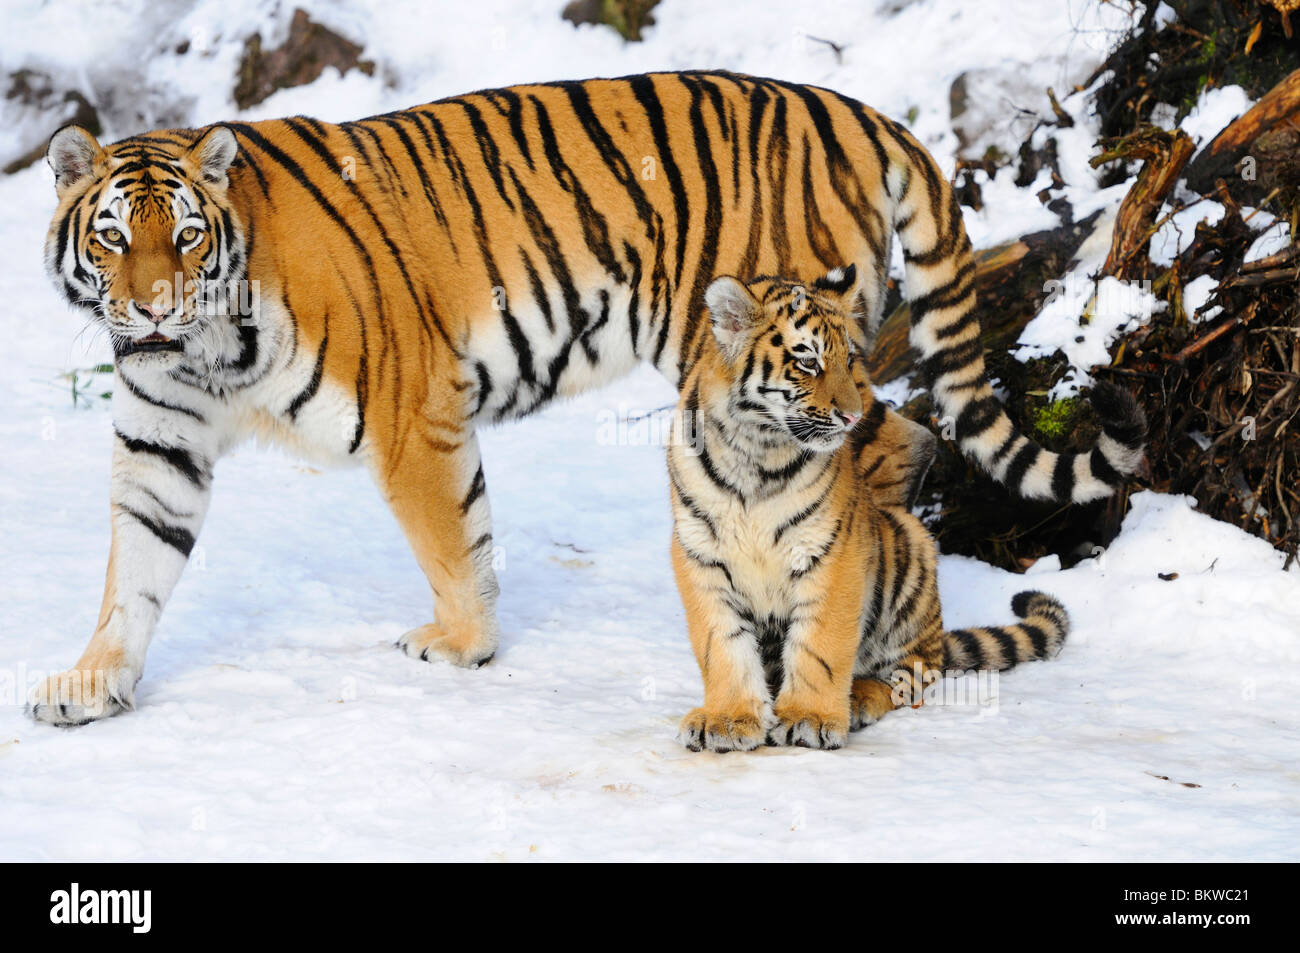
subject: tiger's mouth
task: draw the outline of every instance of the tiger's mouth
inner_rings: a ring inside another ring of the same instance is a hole
[[[807,449],[817,452],[830,452],[836,450],[844,443],[846,434],[844,430],[802,418],[797,418],[786,422],[789,433],[796,441]]]
[[[115,348],[116,356],[122,358],[137,354],[141,354],[169,352],[179,352],[183,349],[181,343],[158,332],[154,332],[143,337],[123,343]]]

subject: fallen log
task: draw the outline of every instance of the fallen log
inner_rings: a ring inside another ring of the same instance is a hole
[[[1249,110],[1222,130],[1187,168],[1187,183],[1190,188],[1203,194],[1211,191],[1217,178],[1235,178],[1249,182],[1262,175],[1277,151],[1278,158],[1285,159],[1291,136],[1285,136],[1277,143],[1258,152],[1255,147],[1259,140],[1272,132],[1300,131],[1300,69],[1297,69],[1272,88]],[[1253,165],[1245,161],[1249,158],[1255,159]]]

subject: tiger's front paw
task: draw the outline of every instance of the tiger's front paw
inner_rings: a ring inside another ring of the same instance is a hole
[[[774,709],[776,723],[767,733],[767,744],[782,746],[789,745],[830,750],[837,749],[845,744],[848,732],[848,722],[847,713],[833,713],[816,711],[799,705],[777,703]]]
[[[408,631],[396,643],[408,656],[425,661],[440,659],[460,667],[473,669],[478,668],[490,661],[494,655],[497,647],[497,637],[480,629],[445,629],[438,623],[431,623]]]
[[[710,750],[715,752],[740,751],[750,751],[763,744],[766,734],[766,720],[761,713],[725,713],[697,707],[687,714],[680,723],[677,739],[683,746],[692,751]]]
[[[72,727],[111,716],[134,707],[134,689],[139,677],[138,672],[121,665],[109,668],[73,669],[49,677],[32,691],[25,711],[35,722],[65,727]]]

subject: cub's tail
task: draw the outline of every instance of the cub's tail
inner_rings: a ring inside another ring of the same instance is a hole
[[[1069,630],[1069,617],[1061,603],[1053,597],[1037,591],[1022,591],[1012,598],[1012,609],[1022,621],[1016,625],[953,630],[944,632],[945,670],[1002,670],[1030,660],[1051,658],[1059,652]]]
[[[911,304],[910,344],[920,353],[920,373],[941,415],[952,421],[959,448],[990,475],[1023,498],[1082,503],[1110,496],[1140,466],[1146,426],[1144,414],[1128,392],[1101,383],[1092,390],[1092,402],[1102,423],[1102,435],[1093,450],[1078,454],[1058,454],[1045,450],[1019,432],[994,395],[985,371],[980,323],[975,310],[975,265],[955,194],[932,158],[907,131],[891,123],[899,147],[890,162],[887,190],[895,202],[893,225],[901,242],[905,266],[905,296]]]

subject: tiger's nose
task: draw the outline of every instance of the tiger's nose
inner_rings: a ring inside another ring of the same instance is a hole
[[[835,412],[837,418],[845,429],[851,429],[862,417],[862,413],[849,413],[837,409]]]
[[[135,302],[137,308],[148,318],[156,324],[161,323],[167,315],[167,310],[152,303]]]

